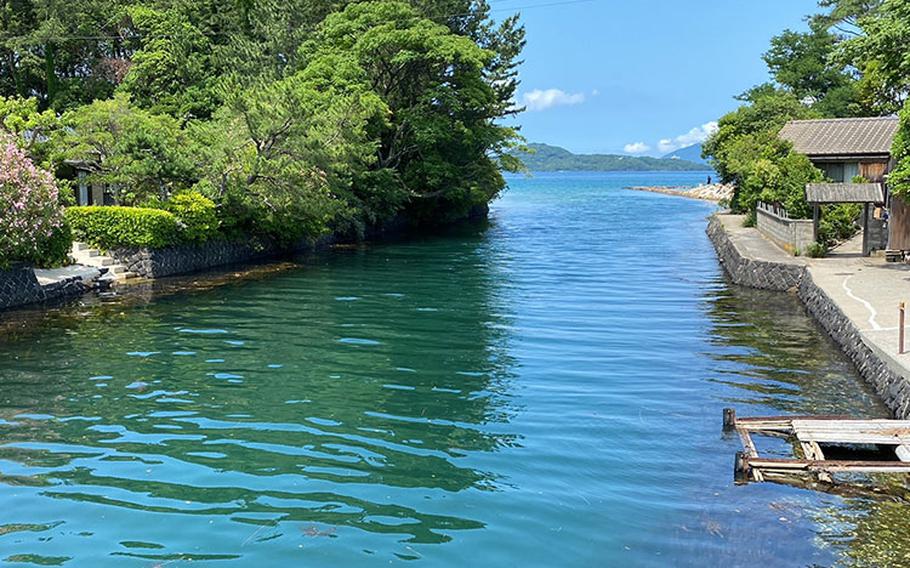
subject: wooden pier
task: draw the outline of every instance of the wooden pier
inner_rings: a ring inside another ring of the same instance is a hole
[[[733,409],[724,409],[724,430],[738,433],[743,445],[743,451],[737,452],[734,469],[736,483],[747,483],[751,481],[786,481],[795,477],[809,477],[823,483],[833,483],[832,475],[838,473],[910,473],[910,420],[871,419],[865,420],[842,416],[778,416],[737,418]],[[797,457],[792,458],[765,457],[759,454],[753,439],[754,435],[786,438],[795,444]]]

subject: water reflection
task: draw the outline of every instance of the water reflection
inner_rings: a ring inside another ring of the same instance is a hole
[[[726,398],[731,403],[759,414],[768,414],[769,410],[783,414],[847,414],[865,417],[891,417],[870,386],[856,380],[855,370],[832,342],[805,313],[798,299],[790,294],[757,291],[726,285],[707,303],[713,323],[713,343],[721,349],[712,354],[717,364],[718,382],[734,388],[735,395]],[[792,519],[796,513],[815,525],[817,548],[836,551],[834,562],[839,566],[871,567],[902,566],[910,563],[910,523],[907,481],[906,477],[882,475],[852,480],[866,487],[883,489],[881,496],[868,498],[819,498],[781,513]],[[775,450],[781,454],[792,455],[792,449],[785,444]]]
[[[713,325],[712,344],[717,348],[710,353],[715,362],[715,381],[733,388],[737,394],[726,399],[733,406],[749,405],[769,408],[780,414],[838,414],[871,417],[888,417],[889,413],[870,387],[857,379],[855,368],[830,339],[807,315],[799,299],[792,294],[755,290],[734,286],[725,286],[713,294],[707,306]]]
[[[498,303],[497,289],[509,281],[480,259],[487,252],[480,237],[468,248],[460,235],[457,248],[448,252],[443,238],[432,261],[408,262],[420,244],[348,252],[262,282],[243,282],[193,296],[159,296],[156,301],[66,308],[32,331],[20,333],[0,345],[0,466],[4,500],[29,504],[6,513],[6,530],[20,535],[0,548],[11,559],[53,532],[56,550],[83,550],[79,560],[122,554],[160,560],[236,558],[250,542],[351,537],[346,528],[392,537],[407,558],[407,543],[438,543],[450,540],[453,532],[484,527],[473,515],[440,513],[447,493],[496,490],[500,481],[494,473],[473,465],[473,456],[515,446],[520,440],[500,427],[511,417],[508,315]],[[196,524],[186,517],[203,517],[221,527],[203,556],[188,556],[189,537],[150,538],[149,514],[188,529]],[[118,529],[87,514],[69,516],[67,502],[80,509],[91,505],[124,523]],[[113,532],[130,547],[101,538],[99,551],[87,552],[80,533]],[[64,531],[55,523],[67,517]]]

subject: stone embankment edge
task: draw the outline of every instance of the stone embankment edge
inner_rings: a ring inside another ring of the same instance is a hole
[[[0,270],[0,310],[36,303],[80,295],[92,289],[93,285],[83,281],[81,276],[75,276],[47,285],[40,285],[31,267],[23,265],[15,265],[7,269]]]
[[[795,291],[809,313],[823,328],[855,366],[860,374],[875,390],[896,417],[902,419],[910,419],[910,381],[892,368],[863,339],[862,334],[831,298],[813,281],[810,270],[804,266],[784,264],[745,258],[734,245],[717,216],[710,216],[707,233],[727,274],[735,284],[760,289],[779,291]]]
[[[716,216],[712,215],[709,220],[707,231],[709,238],[713,244],[721,263],[733,282],[739,285],[759,289],[777,291],[787,291],[796,289],[804,278],[805,268],[801,265],[777,263],[763,260],[748,258],[741,254],[727,234],[721,222]]]

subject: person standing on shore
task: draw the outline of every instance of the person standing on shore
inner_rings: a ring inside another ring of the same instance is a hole
[[[707,185],[712,185],[712,177],[709,175],[707,178]]]

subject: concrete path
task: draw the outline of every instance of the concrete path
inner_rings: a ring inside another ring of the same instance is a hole
[[[757,229],[742,227],[744,216],[732,215],[718,215],[725,229],[741,254],[750,258],[785,264],[806,266],[812,279],[851,321],[860,332],[862,341],[898,374],[910,379],[910,353],[898,354],[898,306],[901,301],[907,302],[907,347],[910,351],[910,265],[902,263],[888,263],[881,257],[861,257],[862,236],[854,238],[833,250],[831,256],[819,259],[794,257],[761,235]]]
[[[898,354],[899,303],[904,300],[910,309],[910,265],[899,263],[888,263],[879,257],[834,257],[822,259],[815,259],[810,262],[809,271],[814,282],[829,296],[860,331],[863,341],[895,371],[910,379],[910,354]],[[908,332],[907,347],[910,348],[910,332]]]
[[[750,259],[792,265],[805,266],[808,262],[802,257],[796,257],[788,253],[761,235],[758,230],[752,227],[744,227],[745,215],[717,215],[718,219],[722,222],[724,230],[728,235],[741,255]]]
[[[39,284],[45,286],[53,284],[77,277],[81,277],[84,282],[90,282],[101,276],[101,272],[98,268],[80,265],[77,264],[53,269],[33,269]]]

